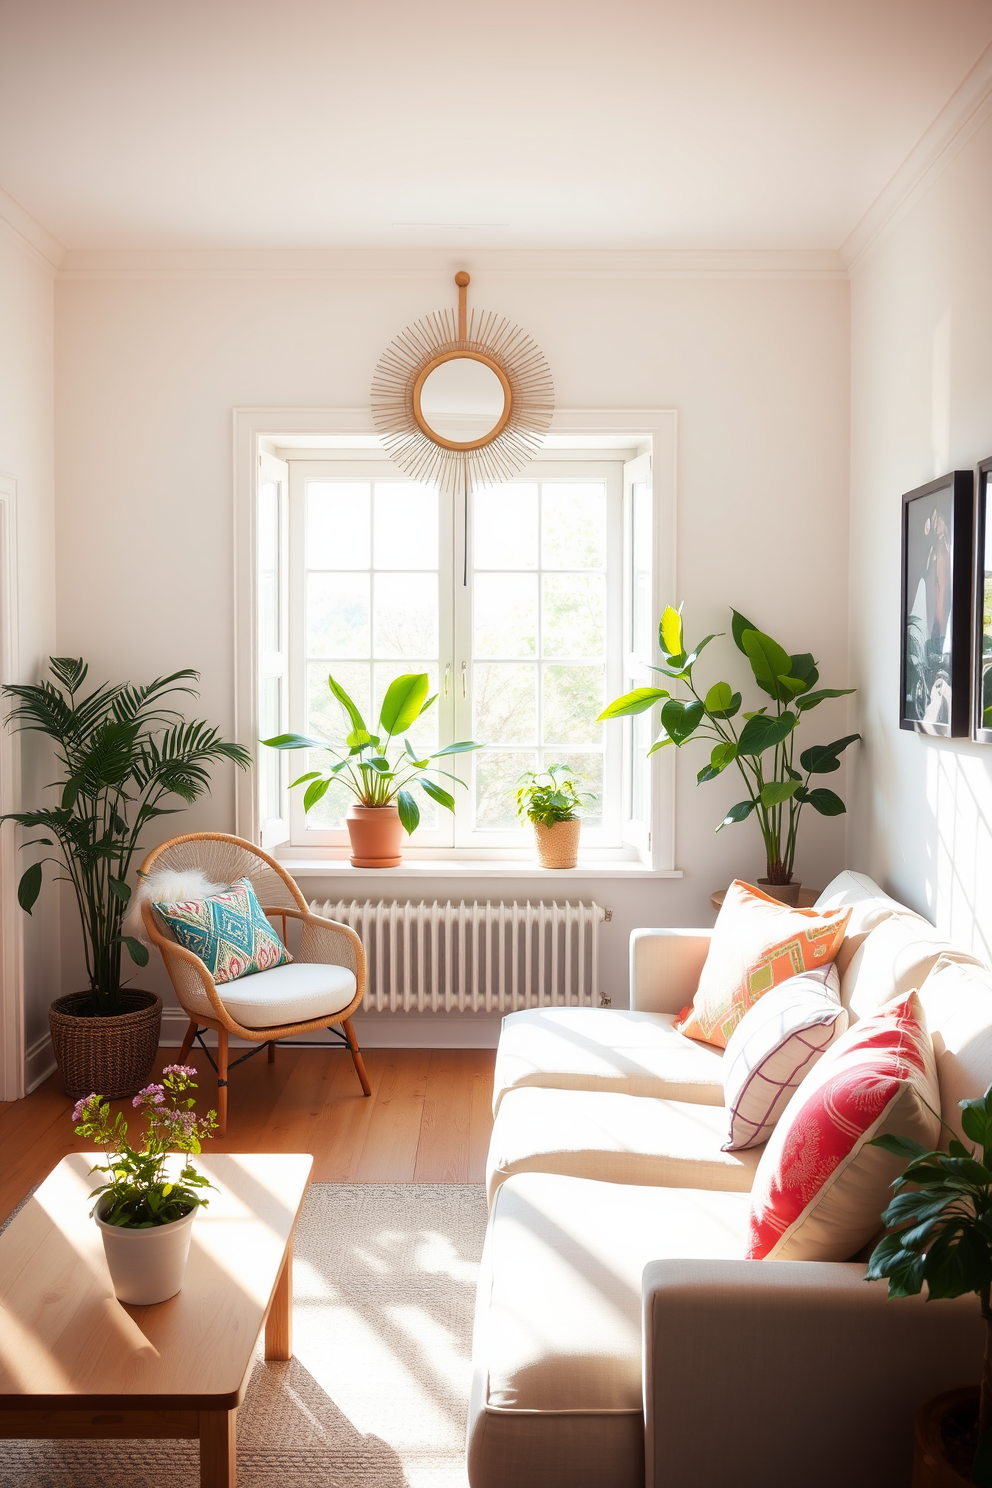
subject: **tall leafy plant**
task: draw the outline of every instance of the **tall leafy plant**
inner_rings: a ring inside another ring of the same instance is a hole
[[[732,609],[732,638],[750,664],[755,681],[772,702],[742,714],[742,694],[721,680],[701,692],[694,681],[694,668],[701,653],[718,635],[709,635],[689,651],[684,639],[681,611],[668,606],[659,625],[659,642],[667,665],[651,668],[685,687],[692,696],[685,700],[660,687],[641,687],[613,701],[599,717],[606,720],[643,713],[661,701],[661,729],[648,754],[672,744],[679,747],[696,738],[711,741],[710,761],[697,773],[697,783],[713,780],[732,764],[738,770],[746,790],[746,798],[732,806],[715,830],[756,817],[766,853],[768,883],[783,886],[792,880],[801,812],[807,806],[825,817],[845,813],[846,807],[835,791],[811,784],[813,776],[832,773],[840,768],[840,754],[861,736],[856,733],[803,751],[796,760],[796,732],[806,714],[828,699],[847,695],[855,689],[817,688],[819,673],[811,653],[790,654],[737,611]],[[741,714],[740,727],[733,721]]]
[[[71,884],[79,911],[94,1014],[105,1016],[119,1012],[123,949],[139,967],[148,964],[147,948],[121,930],[131,892],[127,879],[142,830],[154,819],[179,809],[161,804],[172,796],[189,805],[210,789],[209,766],[226,759],[245,769],[252,763],[248,750],[223,740],[216,728],[204,721],[188,722],[165,701],[177,693],[197,696],[188,683],[199,675],[186,668],[142,686],[104,683],[84,695],[81,691],[89,669],[81,658],[52,657],[49,663],[53,681],[3,687],[3,693],[15,701],[6,721],[18,731],[38,731],[52,741],[61,777],[49,787],[60,792],[58,805],[8,815],[25,830],[43,833],[23,845],[54,847],[58,854],[32,864],[21,877],[17,895],[22,908],[30,914],[43,884],[43,863],[53,862]]]

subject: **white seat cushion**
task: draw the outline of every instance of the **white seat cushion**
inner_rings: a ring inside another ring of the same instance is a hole
[[[327,1018],[347,1007],[355,997],[357,985],[355,975],[345,967],[331,964],[315,964],[296,961],[223,984],[218,993],[232,1018],[246,1028],[257,1029]]]
[[[487,1181],[490,1205],[499,1186],[512,1175],[525,1172],[553,1173],[617,1183],[746,1192],[751,1188],[762,1148],[723,1152],[728,1130],[728,1113],[721,1107],[609,1092],[595,1092],[528,1087],[505,1092],[494,1123],[487,1165]]]
[[[675,1015],[594,1008],[535,1008],[508,1015],[503,1021],[495,1068],[493,1108],[495,1115],[505,1092],[529,1086],[622,1093],[724,1106],[722,1051],[674,1032]]]

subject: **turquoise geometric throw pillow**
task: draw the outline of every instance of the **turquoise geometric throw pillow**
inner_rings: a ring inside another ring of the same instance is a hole
[[[154,907],[181,945],[195,953],[205,964],[217,985],[292,961],[292,957],[267,919],[248,879],[242,878],[226,891],[203,900],[172,903],[155,902]]]

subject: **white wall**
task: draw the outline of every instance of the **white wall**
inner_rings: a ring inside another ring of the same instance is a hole
[[[63,271],[57,289],[59,647],[88,657],[98,675],[138,679],[188,664],[202,671],[202,707],[225,731],[233,728],[232,574],[232,409],[237,406],[365,407],[375,363],[391,337],[427,310],[453,302],[452,263],[441,254],[429,273],[419,263],[374,273],[167,271],[123,266]],[[679,417],[678,587],[692,636],[727,627],[731,602],[793,649],[817,653],[827,685],[846,682],[849,365],[849,287],[842,273],[647,275],[570,272],[562,255],[554,272],[534,273],[507,256],[503,269],[478,270],[468,255],[475,303],[496,307],[533,334],[550,361],[560,408],[675,408]],[[679,760],[676,859],[684,880],[581,885],[616,914],[604,933],[605,984],[617,1004],[626,1001],[626,938],[633,924],[711,923],[710,890],[764,870],[754,823],[714,835],[715,824],[741,791],[728,777],[697,790],[694,776],[704,760],[694,747]],[[844,822],[815,819],[805,826],[797,864],[806,883],[821,886],[844,862]],[[164,826],[232,829],[233,781],[222,774],[210,802]],[[809,743],[846,732],[846,705],[832,702],[819,712]],[[713,678],[742,658],[721,642],[701,671]],[[75,950],[67,944],[66,986],[78,979]],[[541,885],[526,881],[518,892],[540,893]]]
[[[852,277],[852,414],[851,633],[853,674],[860,687],[860,724],[866,739],[861,761],[852,855],[892,890],[985,959],[992,957],[992,751],[988,747],[919,737],[898,728],[901,495],[952,468],[969,468],[992,453],[992,275],[989,268],[992,237],[992,123],[986,122],[955,156],[919,201],[857,266]]]
[[[17,640],[12,681],[37,680],[55,637],[54,496],[54,268],[11,224],[0,218],[0,473],[14,481],[17,569]],[[30,918],[13,919],[12,934],[23,933],[24,967],[24,1037],[29,1051],[34,1048],[43,1068],[48,1004],[59,992],[57,893],[48,885]],[[15,794],[18,765],[20,804],[36,805],[48,774],[35,740],[22,734],[15,745]],[[7,904],[16,896],[16,878],[29,859],[15,856],[15,876],[0,887]]]

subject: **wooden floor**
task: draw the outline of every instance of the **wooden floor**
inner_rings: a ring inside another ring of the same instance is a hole
[[[314,1156],[313,1182],[482,1182],[492,1120],[493,1050],[368,1050],[363,1052],[373,1095],[365,1099],[347,1051],[279,1049],[271,1066],[263,1052],[232,1072],[229,1090],[230,1114],[227,1136],[209,1143],[214,1151],[311,1152]],[[91,1145],[74,1136],[70,1115],[73,1103],[63,1092],[56,1073],[24,1100],[0,1104],[0,1220],[68,1153]],[[205,1110],[215,1103],[215,1077],[201,1051],[189,1059],[202,1072],[198,1109]],[[155,1073],[179,1056],[176,1049],[161,1050]]]

